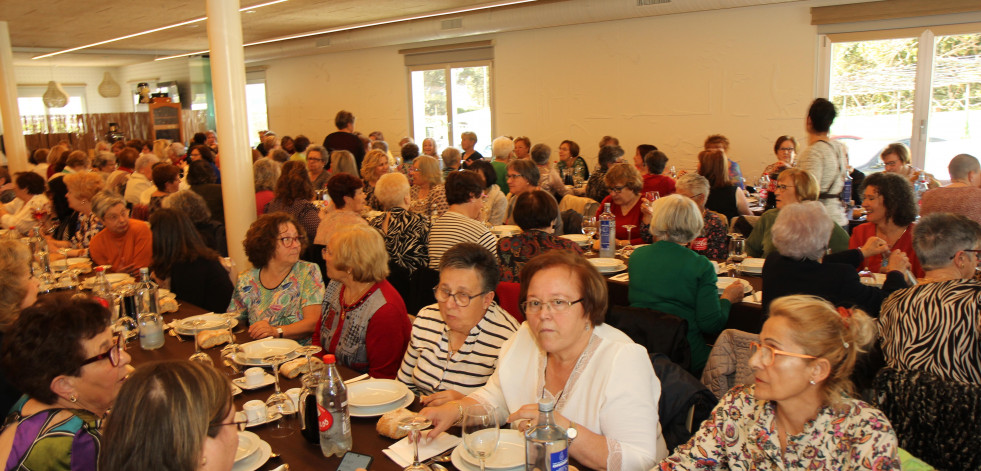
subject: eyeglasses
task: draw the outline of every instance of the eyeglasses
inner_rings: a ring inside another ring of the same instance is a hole
[[[120,342],[120,334],[114,334],[112,338],[112,344],[107,351],[84,360],[79,367],[108,358],[110,362],[111,366],[115,367],[119,365],[122,351],[125,350],[125,342]]]
[[[118,213],[108,213],[104,214],[103,218],[102,218],[104,222],[112,222],[120,219],[124,219],[128,218],[129,214],[129,209],[125,209]]]
[[[778,149],[781,152],[794,152],[795,150],[796,149],[792,147],[788,147],[786,148],[782,147]]]
[[[774,187],[777,189],[784,191],[789,189],[790,187],[789,185],[779,184],[778,184]]]
[[[239,431],[245,431],[248,424],[248,420],[243,420],[239,421],[234,421],[225,423],[213,424],[210,425],[209,428],[231,425],[235,425]]]
[[[610,187],[608,189],[609,193],[618,193],[627,187],[624,185],[620,185],[622,186]]]
[[[506,177],[507,180],[510,180],[522,177],[522,175],[518,174],[507,174]]]
[[[976,258],[981,258],[981,249],[964,249],[960,251],[963,252],[969,252],[974,254]],[[956,256],[956,252],[955,255],[951,256],[950,259],[952,260],[957,257]]]
[[[773,364],[776,355],[788,356],[805,359],[817,359],[818,357],[810,355],[796,353],[783,351],[772,347],[768,345],[764,345],[757,342],[750,342],[750,353],[751,357],[755,356],[758,351],[761,355],[760,359],[763,366],[769,366]]]
[[[307,161],[313,161],[320,162],[324,162],[324,159],[320,158],[317,158],[307,157]]]
[[[452,293],[447,289],[438,286],[433,288],[433,290],[436,300],[441,303],[445,303],[452,297],[457,305],[460,307],[467,307],[473,299],[481,296],[487,293],[487,290],[476,295],[470,295],[462,292]]]
[[[288,247],[299,243],[301,239],[300,238],[299,236],[295,236],[291,237],[281,237],[277,239],[284,245],[282,246]]]
[[[582,298],[572,301],[561,299],[553,299],[548,301],[532,300],[526,301],[520,305],[524,312],[532,314],[536,314],[542,310],[546,306],[548,306],[551,312],[563,312],[567,310],[574,304],[580,303],[585,299]]]

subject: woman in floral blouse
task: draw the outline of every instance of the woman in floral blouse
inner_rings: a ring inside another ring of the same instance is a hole
[[[570,240],[554,236],[552,223],[558,214],[558,208],[554,199],[545,191],[536,189],[519,195],[516,200],[512,215],[514,221],[524,232],[511,236],[501,238],[498,242],[498,255],[501,267],[501,281],[520,282],[519,273],[526,262],[535,256],[553,249],[569,250],[581,254],[582,250],[578,245]]]
[[[703,176],[693,173],[688,173],[678,178],[676,185],[677,193],[692,199],[701,210],[704,223],[704,227],[701,233],[691,242],[689,247],[697,253],[710,259],[719,260],[727,258],[728,254],[728,219],[723,215],[707,209],[705,204],[710,188],[708,180]]]
[[[755,373],[755,385],[736,387],[726,394],[692,439],[659,464],[661,470],[794,469],[878,470],[900,470],[897,438],[887,418],[878,410],[861,401],[852,398],[852,384],[849,378],[858,355],[875,338],[874,321],[861,311],[836,310],[829,302],[811,296],[786,296],[771,303],[769,320],[763,326],[759,343],[752,342],[750,364]]]
[[[448,204],[446,200],[445,189],[438,163],[434,158],[427,156],[419,156],[413,160],[412,164],[408,171],[411,187],[409,210],[429,218],[442,216],[448,209]]]

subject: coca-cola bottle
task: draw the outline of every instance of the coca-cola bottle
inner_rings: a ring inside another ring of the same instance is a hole
[[[328,354],[323,357],[326,370],[317,390],[318,423],[319,429],[321,450],[325,457],[336,455],[340,457],[352,448],[352,438],[346,388],[342,379],[336,368],[334,355]]]

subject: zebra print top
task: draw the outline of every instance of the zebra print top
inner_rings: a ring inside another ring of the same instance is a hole
[[[888,366],[902,370],[916,370],[930,372],[946,380],[977,384],[981,384],[981,307],[981,283],[971,280],[949,280],[941,282],[928,283],[897,291],[883,302],[879,319],[881,342]]]
[[[428,248],[427,244],[429,236],[430,226],[429,220],[423,216],[400,207],[395,207],[370,221],[369,225],[381,232],[384,238],[387,253],[394,262],[413,273],[416,269],[426,267],[429,261]],[[386,233],[382,230],[387,215],[391,215]]]

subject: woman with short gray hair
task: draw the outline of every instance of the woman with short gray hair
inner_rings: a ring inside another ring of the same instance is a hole
[[[89,254],[95,264],[102,265],[111,265],[111,271],[133,274],[138,274],[140,268],[149,267],[152,261],[152,234],[146,222],[129,218],[130,213],[123,198],[117,193],[103,190],[94,196],[92,202],[92,212],[104,223],[104,228],[90,240]]]
[[[712,263],[705,257],[694,252],[685,246],[700,234],[703,224],[699,208],[691,199],[675,194],[654,201],[650,230],[655,240],[653,244],[640,247],[633,252],[629,261],[629,298],[631,306],[652,309],[676,315],[688,321],[688,339],[692,354],[692,370],[698,377],[707,360],[710,351],[702,334],[713,334],[721,331],[728,319],[731,305],[740,302],[743,297],[743,284],[736,282],[726,287],[721,297],[718,293],[716,270]]]
[[[409,211],[409,201],[410,185],[405,175],[400,173],[389,173],[380,177],[376,183],[375,195],[384,210],[383,214],[371,220],[369,224],[380,232],[384,239],[386,250],[392,262],[405,270],[410,275],[417,269],[427,266],[429,261],[427,242],[430,228],[429,220],[421,214]]]
[[[724,215],[707,209],[705,205],[710,188],[710,184],[706,178],[696,173],[688,173],[679,177],[676,183],[676,192],[694,201],[699,208],[704,222],[704,226],[699,236],[694,239],[689,246],[693,251],[710,259],[723,259],[727,257],[728,251],[728,220]]]
[[[884,298],[896,290],[906,287],[905,274],[910,262],[902,251],[896,250],[889,256],[890,270],[881,288],[866,285],[861,282],[856,268],[861,266],[866,256],[889,252],[883,240],[876,238],[870,239],[863,247],[827,255],[829,240],[834,224],[821,203],[812,200],[800,203],[789,205],[781,210],[771,230],[772,238],[776,250],[767,257],[763,269],[762,307],[765,312],[773,300],[782,296],[797,294],[807,294],[821,297],[838,306],[849,308],[858,307],[875,317]]]
[[[936,213],[921,218],[914,230],[913,241],[914,247],[925,270],[925,278],[917,285],[897,293],[883,302],[879,325],[883,350],[888,366],[902,370],[917,370],[932,373],[948,381],[981,384],[981,342],[977,339],[981,328],[981,284],[973,280],[978,266],[981,243],[981,225],[965,216],[948,213]]]

